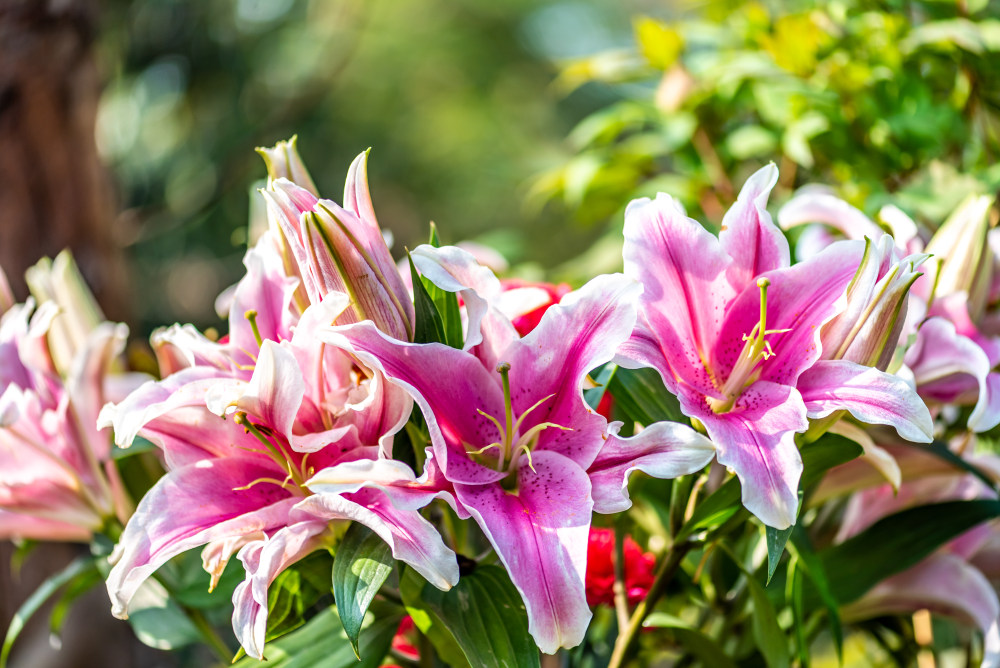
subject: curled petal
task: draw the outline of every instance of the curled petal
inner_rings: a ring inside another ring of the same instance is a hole
[[[705,467],[715,456],[715,445],[704,436],[685,425],[669,422],[658,422],[644,429],[638,434],[629,438],[618,437],[617,432],[622,423],[612,423],[608,439],[597,458],[587,471],[593,486],[594,511],[607,514],[624,511],[631,506],[627,485],[631,473],[637,470],[656,478],[669,479],[695,472]]]
[[[244,546],[238,554],[247,572],[247,579],[236,587],[233,596],[234,610],[232,620],[234,633],[248,655],[257,659],[262,659],[265,642],[268,610],[268,588],[277,576],[289,566],[323,545],[323,534],[329,529],[326,521],[304,521],[281,529],[269,538],[254,541]]]
[[[903,379],[875,369],[844,360],[823,360],[803,373],[799,380],[798,387],[808,410],[808,416],[815,419],[828,416],[838,410],[848,410],[856,419],[869,424],[881,424],[894,427],[902,438],[915,442],[931,442],[933,438],[933,424],[928,408],[916,393]]]

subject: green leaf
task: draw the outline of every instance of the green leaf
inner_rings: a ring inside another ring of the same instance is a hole
[[[803,595],[803,581],[798,559],[794,557],[789,561],[786,582],[786,598],[790,603],[793,619],[793,627],[795,631],[799,662],[804,667],[809,667],[809,652],[805,634],[805,619]]]
[[[823,476],[829,469],[857,458],[863,454],[863,448],[851,440],[840,435],[827,433],[816,441],[806,445],[801,450],[804,468],[799,489],[808,490],[820,482]]]
[[[791,550],[800,567],[805,573],[816,588],[822,601],[825,605],[838,658],[843,662],[843,632],[839,612],[839,604],[831,589],[822,563],[816,554],[807,534],[801,527],[794,527]]]
[[[89,577],[96,571],[95,558],[89,555],[84,555],[74,560],[61,571],[47,578],[18,609],[12,619],[8,628],[0,654],[0,668],[5,668],[13,645],[27,622],[51,596],[63,587],[77,579]]]
[[[264,651],[265,661],[260,661],[247,657],[233,664],[237,668],[375,668],[381,664],[388,651],[402,617],[402,611],[396,606],[377,601],[372,607],[360,634],[359,650],[364,658],[359,661],[333,606],[320,613],[299,629],[274,642],[267,645]]]
[[[526,613],[520,596],[504,570],[497,566],[481,566],[471,573],[462,576],[458,584],[446,593],[427,583],[422,584],[417,598],[413,597],[415,587],[411,585],[403,595],[408,609],[412,608],[418,613],[413,619],[421,631],[429,618],[432,624],[438,623],[452,636],[472,667],[536,667],[540,666],[538,650],[529,633]],[[413,569],[407,569],[407,576],[412,577]]]
[[[647,426],[660,421],[670,421],[688,423],[687,419],[681,412],[677,398],[665,389],[657,371],[649,368],[635,369],[620,368],[610,379],[608,388],[612,393],[619,407],[633,420]]]
[[[854,601],[883,579],[914,565],[943,544],[978,524],[1000,516],[1000,500],[972,500],[947,502],[910,508],[883,518],[864,531],[842,543],[823,550],[818,554],[830,588],[842,605]]]
[[[358,639],[362,624],[369,606],[382,585],[391,573],[394,562],[389,546],[375,533],[363,525],[355,522],[346,532],[338,547],[333,566],[333,591],[341,621],[358,658],[360,659]]]
[[[267,627],[265,637],[266,642],[280,637],[302,626],[305,608],[302,598],[302,577],[298,570],[288,569],[278,575],[274,581],[268,588],[268,606]]]
[[[150,578],[143,583],[130,602],[128,622],[139,640],[150,647],[166,650],[174,649],[202,641],[202,635],[174,600],[170,598],[166,588],[157,580]]]
[[[584,399],[591,408],[596,410],[608,389],[608,385],[618,369],[616,365],[609,363],[601,367],[595,378],[592,372],[591,377],[594,379],[595,387],[584,390]]]
[[[751,629],[757,646],[766,660],[766,664],[772,668],[787,668],[790,662],[785,635],[778,624],[776,611],[764,588],[752,572],[748,570],[727,547],[722,550],[740,570],[746,579],[751,599],[753,603],[753,612],[751,616]]]
[[[444,323],[418,272],[411,258],[407,252],[410,268],[414,294],[415,327],[414,336],[414,343],[445,342],[445,334]]]
[[[453,634],[445,627],[445,623],[431,610],[424,605],[422,594],[425,586],[429,586],[427,582],[411,568],[405,568],[400,581],[400,594],[408,613],[421,633],[431,642],[437,655],[445,664],[454,668],[471,668]]]
[[[462,349],[463,343],[462,324],[457,296],[455,293],[446,291],[438,287],[427,279],[422,277],[421,280],[441,319],[444,337],[442,342],[454,348]]]
[[[779,563],[787,542],[795,526],[795,524],[785,529],[779,530],[769,526],[765,526],[765,536],[768,553],[768,560],[766,584],[769,584]]]
[[[699,531],[712,528],[721,525],[741,509],[741,487],[738,479],[733,477],[721,485],[718,489],[697,505],[691,517],[678,533],[677,540],[682,540]]]
[[[718,642],[676,617],[662,612],[654,612],[647,617],[642,626],[648,628],[668,629],[675,641],[701,660],[703,665],[721,668],[735,668],[736,664],[723,652]]]

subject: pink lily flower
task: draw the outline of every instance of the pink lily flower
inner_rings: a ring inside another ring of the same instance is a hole
[[[125,448],[140,434],[162,448],[168,473],[145,496],[121,536],[107,584],[115,616],[126,617],[130,599],[148,577],[171,557],[204,544],[203,561],[215,584],[232,555],[238,551],[248,578],[234,593],[234,632],[249,655],[262,658],[267,619],[267,588],[282,570],[312,551],[333,545],[337,522],[358,521],[372,529],[389,544],[394,557],[408,563],[435,585],[445,590],[458,581],[457,561],[433,526],[414,510],[398,510],[383,492],[371,488],[338,495],[316,494],[304,484],[315,472],[337,464],[377,459],[381,450],[391,451],[391,437],[408,419],[413,403],[406,393],[317,338],[318,330],[339,320],[352,304],[344,292],[309,292],[304,308],[297,298],[299,278],[290,274],[278,238],[269,230],[246,255],[247,274],[232,293],[227,339],[213,342],[189,326],[175,326],[153,337],[166,378],[144,385],[119,404],[105,407],[100,424],[114,426],[117,442]],[[354,225],[368,225],[344,215]],[[362,234],[347,228],[344,236]]]
[[[627,338],[635,321],[639,286],[622,276],[600,276],[548,309],[532,332],[521,338],[510,321],[491,306],[470,320],[482,336],[467,336],[465,351],[438,344],[413,344],[393,339],[367,322],[332,328],[321,337],[332,345],[344,349],[409,392],[427,420],[431,442],[424,474],[419,480],[387,460],[334,467],[318,473],[309,484],[312,489],[333,492],[370,487],[389,491],[397,505],[419,506],[439,497],[449,501],[461,518],[473,518],[489,539],[526,604],[531,635],[544,653],[579,644],[591,617],[584,586],[591,511],[609,512],[610,505],[628,506],[625,484],[629,473],[637,468],[669,478],[703,468],[713,455],[710,442],[680,424],[662,423],[631,439],[619,439],[603,417],[585,405],[581,386],[588,371],[610,360],[618,344]],[[445,289],[499,295],[499,282],[466,253],[454,248],[420,248],[413,254],[423,273]]]
[[[88,541],[111,522],[124,521],[132,510],[111,457],[111,434],[95,427],[97,412],[106,400],[114,397],[120,382],[129,383],[129,377],[111,371],[126,342],[127,327],[104,322],[95,305],[92,319],[74,310],[72,301],[63,309],[58,301],[46,300],[36,309],[32,298],[23,304],[13,305],[6,279],[0,270],[0,306],[4,311],[0,320],[0,539]],[[51,272],[52,262],[46,259],[33,269],[35,282],[43,280],[61,293],[72,294],[83,290],[93,302],[69,254],[63,253],[56,259],[57,272]]]
[[[1000,543],[1000,523],[993,521],[973,528],[948,543],[909,569],[883,580],[860,599],[844,608],[844,617],[849,620],[860,620],[889,613],[912,612],[928,608],[948,615],[977,628],[984,634],[986,655],[983,666],[993,666],[1000,662],[1000,601],[995,586]],[[885,484],[854,493],[848,502],[837,540],[842,541],[860,532],[885,516],[919,505],[954,500],[997,499],[997,492],[975,476],[951,467],[937,458],[934,469],[918,463],[917,476],[908,478],[897,491]],[[1000,459],[991,454],[964,455],[996,482],[1000,482]],[[910,453],[900,452],[901,463],[910,458],[922,459],[924,455],[910,447]]]
[[[907,440],[931,441],[931,418],[925,406],[904,381],[876,369],[843,359],[824,360],[820,336],[823,326],[845,308],[845,294],[859,267],[865,249],[862,242],[838,242],[807,261],[790,267],[788,243],[765,211],[766,199],[777,178],[777,169],[771,164],[749,178],[733,207],[727,212],[718,239],[684,214],[679,205],[667,195],[633,201],[626,210],[624,259],[626,274],[644,284],[638,322],[630,340],[619,349],[619,364],[656,368],[668,389],[678,396],[683,412],[701,423],[716,446],[718,461],[732,469],[741,480],[743,504],[767,525],[785,529],[795,521],[802,462],[793,436],[808,429],[810,418],[824,418],[844,409],[863,422],[893,425]]]
[[[983,331],[980,326],[988,327],[989,315],[985,310],[996,256],[989,243],[987,215],[992,201],[987,197],[969,197],[941,226],[926,245],[919,235],[917,225],[896,207],[883,207],[880,216],[891,228],[897,244],[916,254],[910,258],[933,256],[930,273],[917,280],[909,294],[908,316],[902,333],[904,337],[916,333],[915,343],[906,351],[904,361],[921,397],[933,404],[975,405],[967,425],[972,431],[983,432],[1000,424],[1000,375],[991,370],[1000,362],[1000,338]],[[869,238],[880,246],[889,238],[882,229],[858,210],[830,194],[807,191],[795,197],[782,208],[779,219],[783,228],[809,223],[820,223],[830,226],[851,239]]]

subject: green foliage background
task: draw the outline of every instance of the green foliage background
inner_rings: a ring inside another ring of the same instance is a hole
[[[205,326],[218,322],[211,306],[216,294],[239,278],[252,190],[266,174],[253,148],[298,134],[300,149],[323,193],[339,201],[348,164],[361,151],[371,146],[370,180],[380,222],[396,236],[395,253],[426,240],[428,221],[435,220],[448,242],[477,238],[496,245],[513,261],[549,266],[583,251],[591,238],[565,234],[563,211],[524,208],[524,197],[533,176],[566,160],[565,134],[581,117],[606,103],[608,91],[584,91],[567,99],[552,84],[559,59],[630,41],[630,5],[596,2],[436,0],[141,0],[106,3],[100,60],[109,82],[101,104],[97,134],[101,154],[114,168],[125,213],[117,223],[133,263],[135,310],[144,330],[179,319]]]

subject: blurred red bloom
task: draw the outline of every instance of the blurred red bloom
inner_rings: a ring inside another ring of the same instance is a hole
[[[589,536],[587,569],[585,582],[587,601],[592,607],[601,604],[611,606],[615,603],[613,590],[614,578],[615,533],[611,528],[591,528]],[[630,536],[626,536],[624,544],[624,573],[627,596],[630,604],[635,604],[645,597],[654,580],[655,556],[651,553],[642,551],[640,547]]]

